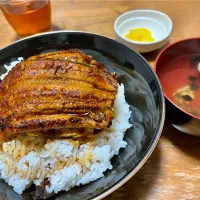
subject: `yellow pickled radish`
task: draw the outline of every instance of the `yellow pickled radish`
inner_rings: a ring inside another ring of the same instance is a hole
[[[134,29],[129,30],[129,33],[125,34],[125,36],[127,39],[139,42],[151,42],[155,41],[155,37],[154,39],[151,34],[153,33],[149,30],[145,28],[136,28]]]

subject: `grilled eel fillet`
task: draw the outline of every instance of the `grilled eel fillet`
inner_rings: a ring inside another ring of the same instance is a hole
[[[113,116],[112,107],[117,94],[118,85],[114,75],[108,72],[104,65],[92,60],[92,57],[84,54],[76,50],[67,50],[63,51],[53,52],[33,56],[15,66],[4,79],[0,84],[0,144],[22,133],[32,133],[37,132],[50,136],[59,130],[70,129],[78,128],[83,129],[89,128],[94,129],[101,129],[107,127],[111,122]]]

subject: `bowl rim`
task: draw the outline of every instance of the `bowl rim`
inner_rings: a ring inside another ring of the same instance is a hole
[[[114,30],[117,36],[124,40],[124,41],[128,42],[132,44],[143,45],[151,45],[159,43],[163,41],[169,37],[173,29],[173,24],[172,20],[168,15],[163,12],[157,10],[149,9],[133,9],[135,10],[131,10],[123,13],[117,17],[114,23]],[[142,42],[132,41],[123,37],[122,36],[119,32],[117,26],[118,21],[124,16],[131,13],[136,13],[140,11],[141,12],[148,12],[160,14],[162,15],[169,21],[170,25],[169,30],[167,35],[161,39],[157,40],[153,42]]]
[[[186,38],[178,41],[176,41],[170,44],[163,49],[162,50],[158,55],[156,58],[154,65],[154,69],[157,75],[158,75],[157,72],[158,72],[157,70],[158,66],[158,62],[160,58],[165,52],[167,50],[171,48],[175,45],[180,43],[187,42],[193,40],[200,40],[200,37],[194,37],[190,38]],[[165,92],[164,89],[163,91],[165,98],[177,108],[186,114],[196,119],[200,120],[200,117],[199,117],[188,112],[183,109],[174,103],[168,96]]]
[[[98,200],[102,199],[110,194],[116,190],[124,184],[138,172],[138,171],[145,163],[150,156],[157,145],[163,129],[165,120],[165,113],[166,109],[165,104],[165,100],[161,84],[157,75],[153,69],[150,65],[141,54],[138,53],[133,50],[125,45],[113,39],[106,36],[95,34],[90,32],[73,30],[61,30],[59,31],[53,31],[39,34],[20,39],[0,49],[0,52],[6,48],[14,44],[20,43],[22,41],[28,40],[34,38],[41,37],[39,36],[47,35],[63,33],[78,33],[87,34],[100,37],[103,37],[104,39],[111,40],[119,45],[123,46],[127,48],[131,51],[137,54],[140,59],[147,65],[154,76],[158,84],[158,86],[161,92],[160,94],[161,96],[161,114],[160,112],[161,117],[157,121],[157,127],[155,131],[156,133],[153,138],[147,150],[141,158],[141,160],[137,163],[133,169],[128,172],[128,173],[112,186],[110,186],[105,190],[90,199],[94,200]]]
[[[5,5],[8,4],[6,5],[11,4],[17,4],[26,3],[30,1],[31,0],[12,0],[12,2],[8,2],[7,0],[0,0],[0,3]]]

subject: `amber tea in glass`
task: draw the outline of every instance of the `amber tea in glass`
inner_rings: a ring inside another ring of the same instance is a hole
[[[48,0],[5,0],[1,1],[0,2],[1,9],[5,17],[9,23],[14,29],[18,35],[20,37],[24,37],[38,33],[45,32],[51,30],[51,10],[50,1]]]

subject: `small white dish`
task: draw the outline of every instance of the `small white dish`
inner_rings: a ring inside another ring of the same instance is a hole
[[[134,10],[124,13],[117,18],[114,24],[114,28],[116,37],[117,40],[131,48],[135,51],[138,52],[143,53],[150,52],[154,50],[158,49],[165,45],[167,43],[172,30],[173,24],[171,19],[165,14],[161,12],[154,10]],[[155,40],[154,42],[139,42],[127,39],[125,36],[129,31],[131,29],[139,28],[141,27],[146,28],[150,30],[152,32],[152,36],[156,39]]]

